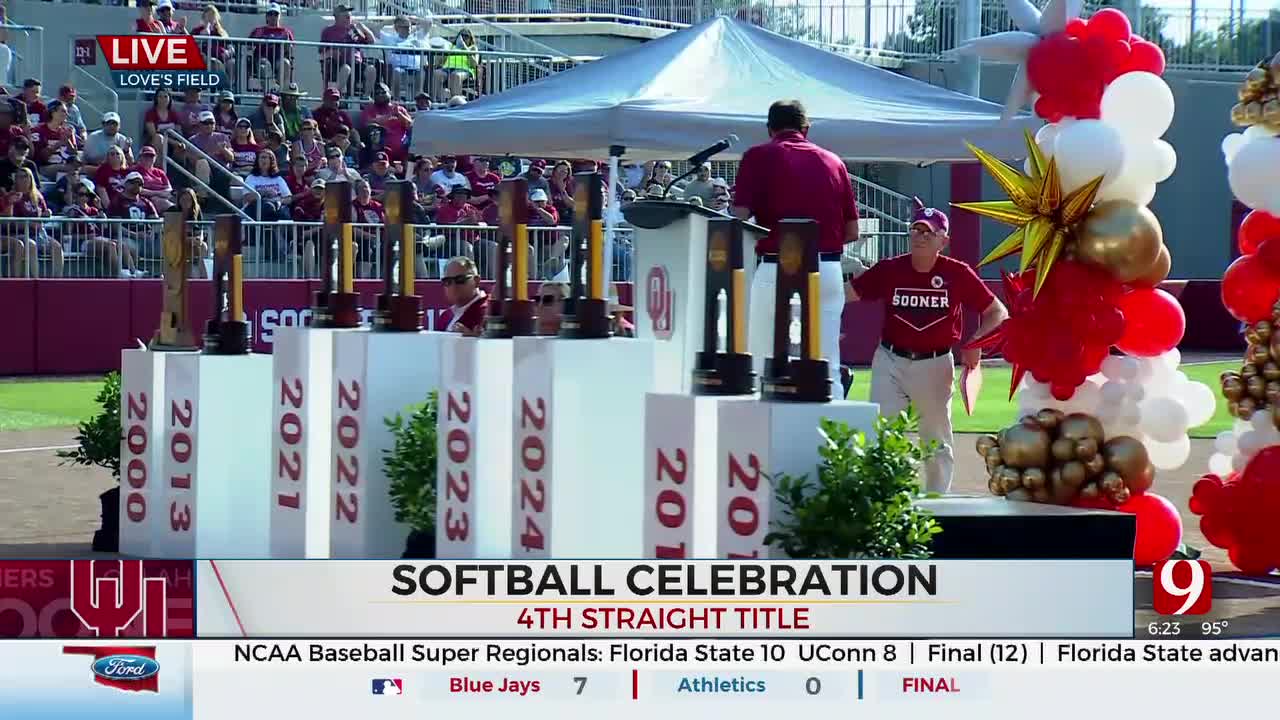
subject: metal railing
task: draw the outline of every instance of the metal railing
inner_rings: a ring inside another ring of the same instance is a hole
[[[188,153],[206,162],[210,170],[210,178],[215,171],[221,176],[227,178],[230,188],[239,190],[241,194],[248,194],[255,198],[254,205],[256,212],[256,219],[261,220],[262,204],[261,194],[247,185],[241,176],[233,172],[220,161],[207,154],[194,143],[172,129],[165,129],[164,134],[170,147],[181,146],[184,153]],[[217,194],[217,200],[232,208],[245,219],[252,219],[230,198],[221,194]],[[172,156],[164,158],[167,166],[174,163]],[[208,187],[201,178],[200,184]],[[208,191],[213,192],[212,187]]]
[[[30,77],[44,80],[44,27],[24,25],[5,22],[0,25],[0,83],[12,87],[20,87],[24,79]]]
[[[498,52],[510,52],[546,55],[550,57],[565,56],[564,52],[531,37],[526,36],[486,18],[469,13],[464,2],[462,6],[442,0],[392,0],[389,5],[394,14],[403,14],[413,17],[434,17],[441,20],[447,18],[447,24],[465,23],[479,25],[484,29],[479,32],[473,31],[478,45],[481,49]]]
[[[72,71],[73,84],[77,89],[76,103],[92,111],[97,117],[97,122],[92,123],[85,121],[87,127],[98,127],[101,117],[107,112],[114,112],[119,113],[119,96],[115,89],[90,73],[85,71],[80,67],[73,66]]]

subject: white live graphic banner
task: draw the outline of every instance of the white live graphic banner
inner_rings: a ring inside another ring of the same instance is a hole
[[[1134,619],[1132,562],[1125,560],[967,561],[509,561],[497,562],[403,561],[310,561],[198,560],[197,609],[201,637],[409,636],[488,637],[581,635],[640,636],[701,634],[734,636],[973,637],[1132,637]]]

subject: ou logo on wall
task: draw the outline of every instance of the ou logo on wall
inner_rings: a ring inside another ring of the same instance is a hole
[[[669,274],[665,266],[654,266],[649,271],[645,285],[647,314],[652,324],[653,333],[655,338],[665,340],[669,339],[673,336],[674,302],[674,294],[670,287]]]

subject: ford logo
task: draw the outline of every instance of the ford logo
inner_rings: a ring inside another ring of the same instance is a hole
[[[122,681],[135,681],[147,679],[157,675],[160,669],[159,663],[153,659],[137,655],[112,655],[96,660],[92,666],[92,672],[98,677],[109,680]]]

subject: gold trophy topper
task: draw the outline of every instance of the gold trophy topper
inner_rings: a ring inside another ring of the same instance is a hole
[[[729,241],[727,232],[712,232],[709,240],[708,257],[708,264],[710,269],[715,272],[726,272],[729,268]]]
[[[163,227],[164,287],[163,306],[159,327],[150,347],[154,350],[195,350],[195,339],[191,329],[188,311],[190,255],[191,243],[188,238],[186,224],[190,214],[175,207],[165,213]]]

